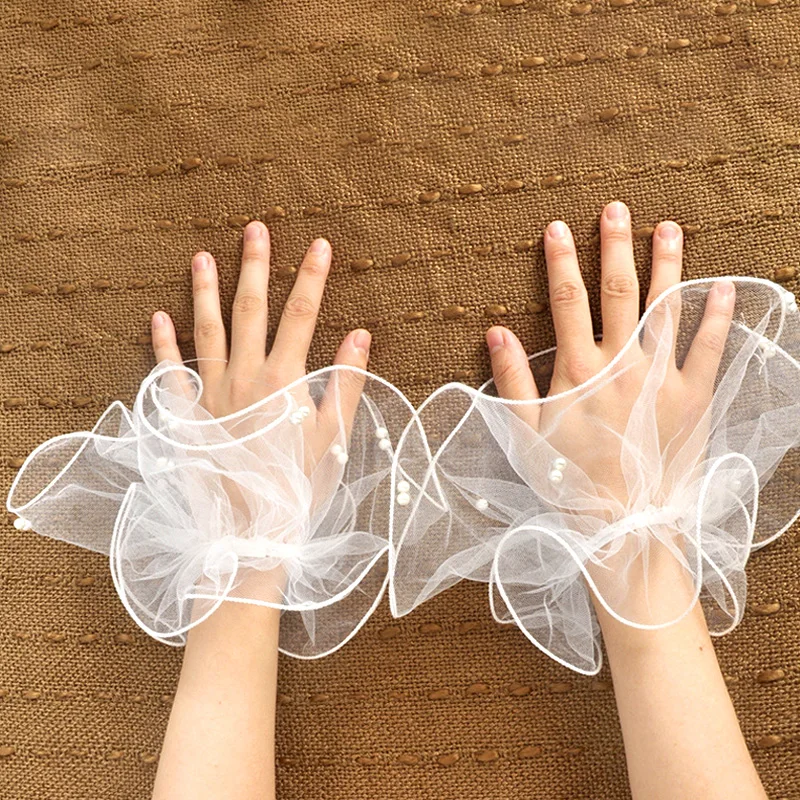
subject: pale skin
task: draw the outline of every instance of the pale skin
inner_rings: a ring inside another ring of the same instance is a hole
[[[280,610],[250,603],[224,603],[208,618],[189,631],[180,678],[162,749],[153,794],[154,800],[269,800],[275,797],[275,714]],[[198,362],[198,370],[204,384],[203,403],[216,417],[235,412],[302,377],[331,260],[331,245],[323,238],[313,241],[298,270],[295,283],[284,308],[272,348],[266,353],[270,241],[269,231],[263,223],[254,221],[245,228],[241,268],[231,319],[231,334],[228,342],[220,308],[217,267],[211,254],[202,250],[193,257],[194,337],[198,359],[221,359]],[[152,337],[156,360],[182,361],[172,320],[165,312],[157,312],[152,319]],[[371,336],[367,330],[356,329],[344,337],[333,362],[366,369]],[[324,403],[308,422],[311,444],[323,444],[329,439]],[[275,586],[264,586],[262,575],[257,596],[278,601],[280,576],[272,576]]]
[[[762,800],[766,797],[743,738],[699,605],[679,623],[656,631],[631,628],[615,620],[595,602],[612,671],[634,800],[729,800]],[[180,679],[161,754],[153,795],[155,800],[262,800],[275,797],[274,749],[279,610],[239,603],[224,603],[214,614],[189,632]],[[210,253],[197,253],[192,263],[197,356],[227,361],[200,363],[207,407],[217,416],[233,412],[302,376],[330,263],[330,245],[321,238],[319,251],[306,253],[269,354],[265,352],[270,245],[269,232],[261,222],[252,222],[246,227],[241,270],[228,343],[220,309],[216,266]],[[601,217],[603,340],[594,341],[588,300],[569,228],[557,222],[548,226],[544,239],[557,348],[553,393],[577,384],[599,371],[625,343],[639,320],[639,291],[634,263],[629,212],[623,204],[608,204]],[[673,402],[659,410],[659,431],[669,435],[672,405],[701,409],[706,401],[733,309],[734,293],[722,291],[710,298],[699,347],[677,375],[670,375]],[[486,335],[499,394],[510,399],[532,399],[538,395],[523,346],[510,330],[495,325]],[[652,278],[647,302],[681,278],[682,230],[673,222],[663,222],[654,231]],[[165,312],[156,312],[152,324],[155,358],[182,361],[173,324]],[[334,361],[366,369],[370,338],[368,331],[356,330],[345,336]],[[666,602],[676,602],[676,585],[667,560],[660,584]],[[620,414],[617,397],[605,399],[609,415]],[[536,427],[541,421],[532,413],[528,421]],[[615,219],[611,212],[620,205],[622,214]]]
[[[740,729],[699,604],[679,622],[657,630],[644,630],[625,625],[610,615],[593,595],[610,665],[624,741],[633,800],[730,800],[764,800],[766,796]],[[566,224],[557,220],[547,227],[544,238],[551,308],[558,345],[550,393],[555,394],[585,381],[611,361],[629,339],[640,318],[638,281],[633,257],[630,212],[622,202],[605,206],[600,221],[602,340],[595,341],[587,292],[581,275],[573,238]],[[680,371],[673,363],[664,383],[664,402],[657,408],[659,436],[663,442],[676,435],[688,416],[697,419],[709,402],[735,303],[734,285],[722,282],[710,293],[701,325]],[[486,334],[498,394],[508,399],[523,400],[539,397],[524,348],[509,329],[495,325]],[[681,279],[683,232],[675,222],[664,221],[654,230],[652,269],[647,304]],[[682,610],[692,599],[691,589],[672,558],[650,564],[650,599],[654,606]],[[581,415],[580,409],[567,427],[571,441],[559,441],[557,446],[624,504],[624,489],[614,472],[614,459],[582,461]],[[628,414],[636,386],[626,382],[626,392],[599,391],[592,412],[612,422]],[[535,404],[519,411],[534,428],[544,422]],[[613,448],[590,448],[593,453],[613,452]]]

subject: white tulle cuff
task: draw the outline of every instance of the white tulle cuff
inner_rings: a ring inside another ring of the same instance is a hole
[[[314,372],[237,413],[216,419],[201,403],[203,388],[198,372],[186,365],[163,361],[143,381],[131,411],[117,401],[104,412],[92,432],[68,433],[45,442],[29,455],[15,479],[6,503],[18,526],[108,555],[118,595],[138,625],[154,638],[173,644],[184,644],[187,631],[211,614],[223,601],[248,602],[282,609],[280,649],[301,659],[319,657],[339,648],[362,626],[382,597],[387,581],[391,470],[396,440],[409,421],[413,409],[403,395],[382,379],[355,368],[336,366]]]
[[[799,516],[800,322],[794,296],[775,283],[753,278],[735,278],[736,306],[718,371],[712,369],[705,399],[678,386],[675,376],[686,373],[686,358],[713,358],[714,338],[707,336],[691,351],[715,279],[688,281],[664,293],[648,310],[623,350],[604,370],[574,388],[539,400],[513,402],[497,398],[492,381],[477,390],[461,384],[444,385],[424,402],[398,444],[396,463],[404,478],[420,488],[407,504],[394,509],[390,598],[393,615],[400,616],[464,578],[488,583],[492,611],[499,622],[516,622],[537,647],[578,673],[595,674],[601,667],[600,632],[590,590],[609,614],[636,628],[659,628],[682,618],[700,599],[712,633],[722,634],[740,622],[745,599],[745,566],[751,550],[777,538]],[[531,365],[541,396],[546,396],[552,375],[553,349],[531,356]]]

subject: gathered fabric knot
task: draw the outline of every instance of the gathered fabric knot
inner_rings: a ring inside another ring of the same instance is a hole
[[[279,561],[293,561],[298,559],[302,551],[302,545],[298,543],[275,540],[268,537],[260,536],[245,537],[247,536],[226,535],[210,544],[207,550],[206,558],[209,562],[214,560],[221,554],[231,552],[240,558],[257,559],[273,558]]]
[[[679,527],[685,515],[685,509],[670,505],[661,507],[648,503],[644,509],[625,516],[605,526],[597,540],[599,546],[613,541],[619,537],[640,531],[646,531],[658,526],[672,526]]]

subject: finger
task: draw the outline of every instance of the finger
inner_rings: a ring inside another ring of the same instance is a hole
[[[331,246],[324,238],[317,238],[310,246],[301,264],[292,290],[285,304],[270,354],[268,359],[279,369],[291,373],[304,368],[309,348],[314,331],[331,259]]]
[[[634,259],[630,214],[626,205],[621,202],[613,202],[606,205],[601,216],[600,228],[601,238],[601,302],[603,346],[615,355],[626,343],[637,326],[639,319],[639,290]]]
[[[544,244],[548,275],[550,301],[557,343],[556,360],[556,369],[562,369],[575,359],[584,359],[588,349],[596,350],[587,292],[581,275],[572,234],[566,224],[560,221],[553,221],[547,228],[544,239]]]
[[[529,400],[539,398],[539,394],[524,347],[514,333],[502,326],[494,326],[487,331],[486,340],[489,348],[493,377],[499,396],[511,400]],[[539,405],[512,406],[510,408],[533,427],[538,428],[539,412]]]
[[[649,306],[662,292],[679,282],[681,278],[682,268],[682,229],[677,223],[670,221],[662,221],[655,229],[652,242],[653,248],[651,278],[646,304]]]
[[[245,227],[241,268],[232,311],[230,365],[232,369],[243,368],[246,373],[262,365],[266,356],[267,310],[267,298],[270,256],[270,238],[268,228],[260,221],[252,221]]]
[[[651,278],[646,303],[647,308],[665,291],[680,282],[682,273],[683,231],[677,223],[670,221],[662,221],[655,229],[652,242],[653,247]],[[669,304],[672,315],[673,339],[673,356],[677,340],[681,310],[680,293],[676,292],[670,296]]]
[[[321,439],[328,443],[335,438],[340,427],[344,427],[345,439],[349,437],[365,384],[366,376],[358,372],[346,369],[333,371],[318,409],[317,424]],[[371,339],[370,331],[359,329],[350,333],[342,342],[334,359],[334,364],[348,366],[366,370]]]
[[[174,324],[169,315],[162,311],[158,311],[152,315],[151,324],[152,343],[155,357],[157,363],[167,360],[181,364],[183,360],[177,341],[177,337]],[[194,396],[185,374],[182,370],[177,372],[168,372],[164,378],[164,385],[177,393],[181,393],[187,396]]]
[[[683,365],[682,370],[685,378],[694,389],[706,394],[712,392],[727,338],[735,303],[735,285],[730,281],[721,281],[714,284],[707,296],[704,314]]]
[[[166,312],[158,311],[153,314],[151,321],[152,344],[155,357],[157,363],[167,359],[179,363],[183,361],[177,342],[177,338],[174,323]]]
[[[199,372],[204,380],[220,376],[226,368],[227,350],[226,335],[221,313],[217,269],[213,256],[209,252],[202,251],[195,254],[192,264],[192,275],[194,314],[194,336]],[[203,359],[219,359],[207,361]]]

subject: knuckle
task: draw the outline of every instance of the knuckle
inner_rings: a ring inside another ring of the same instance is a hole
[[[722,353],[725,343],[725,337],[719,332],[715,330],[705,330],[698,333],[695,339],[696,344],[703,350],[709,353],[716,354]]]
[[[574,247],[570,245],[550,243],[546,250],[546,258],[553,263],[567,261],[571,262],[575,257],[575,251]]]
[[[659,251],[655,258],[660,263],[672,264],[673,265],[682,263],[682,252],[678,249],[664,249],[663,251]]]
[[[253,382],[251,381],[236,379],[231,379],[228,388],[228,393],[231,403],[236,410],[249,404],[253,391]]]
[[[196,322],[194,328],[194,333],[195,339],[199,339],[205,341],[215,340],[221,333],[221,325],[217,321],[210,319],[201,319]]]
[[[608,227],[603,230],[603,237],[604,241],[614,243],[627,243],[631,237],[630,227],[626,225],[620,227],[616,226]]]
[[[243,252],[241,267],[241,271],[249,271],[255,273],[259,271],[266,272],[268,265],[267,260],[264,254],[255,250],[248,250]]]
[[[571,280],[567,280],[554,285],[551,292],[551,301],[553,305],[568,306],[578,303],[583,300],[585,293],[585,289],[582,284]]]
[[[696,386],[694,390],[684,395],[682,399],[682,406],[686,419],[694,422],[700,419],[707,410],[711,402],[712,396],[712,392],[702,387]]]
[[[202,294],[212,291],[215,287],[215,280],[211,277],[204,274],[202,277],[194,276],[192,284],[193,295],[195,298]]]
[[[572,354],[568,357],[559,362],[559,372],[568,382],[574,385],[580,384],[590,379],[596,373],[592,363],[576,354]]]
[[[622,298],[629,298],[638,293],[638,286],[635,277],[626,273],[618,272],[603,277],[601,283],[601,291],[608,296]]]
[[[312,254],[306,256],[301,265],[300,270],[310,276],[317,277],[325,277],[328,272],[329,263],[328,259],[322,256]]]
[[[523,379],[523,365],[512,359],[508,358],[503,358],[500,362],[495,365],[493,371],[496,384],[500,386],[507,386],[511,387],[519,385]],[[528,368],[526,362],[524,369]]]
[[[219,404],[214,397],[205,397],[205,393],[201,404],[212,416],[216,417],[221,415],[221,408]]]
[[[251,314],[259,311],[264,307],[265,301],[263,297],[257,293],[250,291],[237,292],[233,304],[233,312],[241,314]]]
[[[336,379],[338,383],[338,390],[342,393],[348,395],[360,393],[364,385],[364,378],[361,374],[349,369],[338,370],[336,374]]]
[[[302,294],[292,294],[287,300],[283,311],[283,315],[288,318],[299,319],[309,319],[314,317],[317,312],[316,304],[307,296]]]

